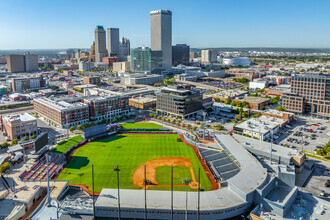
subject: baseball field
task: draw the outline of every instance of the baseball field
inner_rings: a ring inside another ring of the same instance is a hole
[[[100,192],[102,188],[117,188],[117,174],[113,167],[119,166],[120,184],[120,188],[125,189],[142,189],[144,185],[144,167],[146,167],[146,173],[147,179],[151,182],[147,187],[151,190],[170,190],[171,178],[171,166],[173,166],[173,181],[175,190],[185,190],[185,185],[182,184],[182,179],[187,178],[191,178],[190,190],[196,190],[198,178],[198,168],[201,168],[201,187],[205,190],[210,190],[212,185],[197,157],[193,149],[182,142],[177,142],[178,134],[120,134],[97,141],[89,143],[84,146],[79,148],[73,153],[71,161],[69,163],[56,179],[69,180],[69,184],[82,185],[86,185],[90,190],[92,187],[92,177],[91,168],[94,163],[94,173],[95,191]],[[140,122],[136,127],[141,128],[142,126]],[[133,123],[128,126],[134,128]],[[151,125],[145,125],[147,128]]]

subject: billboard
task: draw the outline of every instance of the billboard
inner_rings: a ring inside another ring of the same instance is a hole
[[[35,144],[35,152],[38,153],[44,146],[48,144],[48,132],[44,132],[46,133],[42,133],[36,138],[35,142],[34,146]]]
[[[85,133],[85,139],[87,139],[94,138],[99,136],[106,135],[107,133],[107,131],[106,124],[101,124],[103,125],[98,125],[86,128],[84,131]]]

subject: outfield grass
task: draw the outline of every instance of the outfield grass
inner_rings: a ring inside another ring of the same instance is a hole
[[[125,129],[165,129],[165,128],[157,124],[151,123],[133,123],[125,122],[127,123],[122,123],[121,126]]]
[[[51,150],[52,152],[61,153],[63,154],[69,149],[73,146],[79,143],[85,139],[80,135],[77,136],[75,136],[62,143],[57,145],[56,147]]]
[[[198,168],[201,168],[201,186],[206,190],[210,190],[212,186],[199,161],[193,149],[182,142],[177,142],[178,134],[171,134],[167,135],[156,134],[152,135],[148,134],[124,134],[113,136],[94,142],[88,144],[80,148],[75,152],[71,161],[57,178],[63,180],[69,180],[69,184],[85,184],[91,189],[92,184],[91,171],[92,164],[94,164],[95,188],[95,192],[100,192],[102,188],[117,188],[116,172],[112,169],[119,164],[120,174],[120,188],[127,189],[138,189],[134,184],[132,178],[135,169],[142,164],[147,161],[161,157],[169,157],[169,156],[190,158],[196,179],[198,175]],[[168,168],[158,168],[156,171],[157,178],[167,178],[170,174]],[[180,171],[176,178],[175,182],[179,182],[187,176]],[[185,190],[185,187],[176,187],[175,190]],[[158,189],[169,190],[169,187]],[[167,180],[160,179],[163,182]],[[183,170],[183,173],[188,172]]]

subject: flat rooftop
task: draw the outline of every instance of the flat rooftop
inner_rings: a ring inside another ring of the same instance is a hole
[[[251,96],[247,96],[240,100],[241,101],[245,101],[249,103],[254,103],[259,104],[270,100],[270,98],[266,98]]]
[[[240,128],[244,130],[248,130],[264,134],[266,134],[271,131],[268,129],[272,129],[272,130],[278,126],[284,123],[287,120],[270,117],[265,116],[261,116],[258,118],[251,118],[239,124],[235,125],[236,128]]]
[[[3,117],[4,120],[9,121],[21,120],[21,122],[29,122],[36,121],[36,118],[32,116],[26,112],[25,113],[19,114],[8,115]]]
[[[39,102],[52,108],[56,110],[62,111],[69,110],[73,110],[79,108],[84,108],[84,107],[88,108],[88,104],[82,103],[81,102],[69,103],[63,100],[53,100],[46,98],[42,97],[44,98],[39,98],[34,100],[35,102]]]

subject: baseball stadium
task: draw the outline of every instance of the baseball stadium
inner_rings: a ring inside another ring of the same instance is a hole
[[[70,185],[78,185],[83,187],[89,192],[91,192],[92,186],[92,164],[94,167],[94,183],[95,192],[98,193],[104,188],[117,188],[117,166],[119,170],[120,180],[119,187],[123,189],[143,189],[145,177],[144,172],[146,166],[146,178],[149,184],[147,186],[148,190],[171,190],[171,167],[173,167],[173,184],[174,190],[185,190],[185,186],[182,182],[182,179],[191,179],[189,186],[190,190],[197,190],[198,184],[198,178],[200,178],[200,187],[205,191],[217,189],[217,185],[208,170],[204,169],[201,162],[195,152],[194,146],[190,146],[183,141],[182,135],[177,134],[170,131],[165,132],[166,128],[152,123],[126,123],[122,125],[125,130],[119,134],[117,134],[90,142],[78,148],[71,152],[69,162],[57,178],[60,180],[69,180]],[[63,151],[82,140],[79,135],[76,141],[71,139],[66,142],[67,146],[59,145],[53,151]],[[142,129],[152,129],[153,131],[145,131]],[[199,167],[201,171],[199,176]]]

